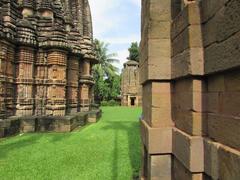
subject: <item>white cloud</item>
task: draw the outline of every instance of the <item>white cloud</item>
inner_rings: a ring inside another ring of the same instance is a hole
[[[113,28],[117,28],[117,25],[121,23],[119,22],[123,19],[116,13],[115,13],[118,8],[120,5],[120,1],[118,0],[89,0],[92,16],[93,23],[93,27],[94,35],[97,37],[101,37],[103,33],[105,33],[113,29]],[[114,18],[114,22],[113,20]]]
[[[141,7],[141,0],[131,0],[131,2],[135,5],[139,7]]]
[[[127,58],[129,54],[128,49],[123,49],[116,52],[117,53],[117,57],[116,57],[120,62],[119,63],[115,63],[114,65],[119,68],[120,71],[123,67],[123,65],[127,60]]]

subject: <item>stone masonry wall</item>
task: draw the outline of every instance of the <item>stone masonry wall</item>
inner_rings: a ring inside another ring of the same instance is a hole
[[[140,72],[143,86],[143,118],[141,122],[143,149],[143,156],[142,179],[194,180],[199,179],[210,180],[236,180],[240,179],[240,120],[240,87],[240,53],[239,49],[240,37],[240,0],[208,0],[192,1],[170,0],[142,0],[142,32]]]

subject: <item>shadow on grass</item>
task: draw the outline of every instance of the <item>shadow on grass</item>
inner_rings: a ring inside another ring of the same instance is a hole
[[[20,150],[22,148],[26,147],[30,145],[32,145],[38,141],[41,137],[40,135],[34,135],[30,136],[24,136],[20,138],[18,137],[19,139],[13,141],[13,142],[10,143],[6,142],[11,140],[9,139],[7,139],[0,143],[0,159],[3,159],[7,157],[7,155],[13,151],[17,150],[15,149]],[[13,138],[18,138],[16,137],[10,137]]]
[[[35,144],[40,143],[42,143],[38,141],[42,138],[47,138],[50,143],[57,143],[67,139],[71,136],[71,133],[36,133],[32,134],[30,133],[21,137],[12,137],[8,138],[1,142],[0,143],[0,159],[4,159],[8,156],[7,155],[16,150],[21,151],[21,149],[26,147],[28,146],[32,146]],[[7,143],[9,142],[7,141],[13,141],[11,142]]]
[[[139,175],[139,167],[140,151],[140,135],[139,122],[119,121],[109,121],[104,123],[108,124],[102,128],[105,130],[110,130],[114,131],[114,147],[112,167],[112,180],[114,180],[118,179],[118,168],[119,154],[118,155],[119,148],[119,144],[122,142],[119,142],[119,131],[123,131],[127,133],[128,141],[128,145],[129,159],[131,163],[132,171],[132,179],[137,179]]]

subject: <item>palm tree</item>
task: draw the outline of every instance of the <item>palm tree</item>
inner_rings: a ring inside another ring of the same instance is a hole
[[[95,39],[94,41],[95,45],[95,49],[97,58],[99,60],[99,64],[95,65],[93,69],[101,74],[103,74],[105,78],[113,76],[119,71],[118,68],[113,65],[113,63],[117,63],[120,61],[114,58],[115,57],[118,55],[115,53],[108,54],[108,48],[109,44],[103,42],[98,40],[99,39]]]
[[[118,68],[113,65],[113,63],[117,63],[120,61],[114,58],[117,54],[114,53],[108,54],[108,44],[98,40],[99,39],[95,39],[94,41],[95,45],[95,50],[97,59],[99,60],[99,64],[94,65],[93,69],[93,73],[94,77],[96,83],[94,88],[95,100],[97,101],[101,101],[107,97],[109,97],[110,89],[109,83],[113,83],[113,77],[117,76]],[[106,80],[110,80],[112,82],[108,82],[107,84]]]

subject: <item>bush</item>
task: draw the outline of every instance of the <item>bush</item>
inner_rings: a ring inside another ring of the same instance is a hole
[[[111,101],[103,101],[101,102],[101,106],[119,106],[120,105],[117,101],[113,100],[109,100]]]

